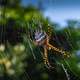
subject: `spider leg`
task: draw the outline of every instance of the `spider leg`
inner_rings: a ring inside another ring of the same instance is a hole
[[[51,49],[52,49],[62,54],[62,55],[66,57],[70,57],[70,54],[67,52],[61,49],[55,47],[48,43],[47,43],[49,51]]]
[[[44,58],[44,63],[48,68],[52,68],[52,67],[49,62],[48,58],[48,54],[46,46],[44,48],[44,56],[43,60]]]
[[[46,42],[48,50],[51,50],[52,49],[60,53],[64,56],[66,57],[70,57],[70,54],[67,52],[61,49],[55,47],[49,43],[49,38],[51,37],[47,36],[47,38]]]

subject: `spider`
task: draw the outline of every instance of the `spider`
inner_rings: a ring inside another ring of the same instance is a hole
[[[52,67],[51,66],[48,59],[48,50],[55,50],[57,52],[61,53],[63,56],[70,57],[69,53],[68,55],[67,52],[63,50],[56,47],[55,47],[49,43],[50,37],[47,33],[41,30],[40,32],[40,30],[36,30],[34,36],[35,40],[34,38],[34,41],[33,41],[36,46],[43,46],[44,50],[44,55],[43,53],[44,57],[43,55],[44,64],[48,66],[48,67]]]

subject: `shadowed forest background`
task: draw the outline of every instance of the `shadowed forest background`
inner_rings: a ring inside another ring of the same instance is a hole
[[[80,21],[76,20],[71,20],[73,19],[67,20],[67,24],[64,28],[60,28],[61,25],[60,25],[57,23],[50,21],[51,20],[47,17],[46,19],[43,14],[44,7],[43,9],[41,0],[38,0],[38,6],[33,6],[35,5],[29,4],[29,5],[24,7],[24,6],[21,5],[21,0],[0,0],[0,80],[68,80],[66,76],[65,72],[62,67],[61,64],[63,64],[69,75],[70,80],[80,80]],[[43,24],[42,28],[47,34],[51,34],[50,43],[51,44],[56,47],[59,48],[61,48],[67,51],[68,51],[71,56],[70,58],[64,58],[60,55],[56,54],[56,52],[50,51],[48,51],[49,55],[48,54],[49,61],[54,68],[52,69],[48,69],[45,65],[43,61],[43,57],[42,55],[43,51],[42,47],[36,47],[33,43],[31,39],[33,38],[33,30],[37,29],[37,26],[39,26],[41,22],[42,26]],[[50,28],[50,32],[48,32],[48,28]],[[54,17],[54,12],[53,15]],[[30,32],[32,33],[29,33]],[[29,36],[30,35],[32,36]]]

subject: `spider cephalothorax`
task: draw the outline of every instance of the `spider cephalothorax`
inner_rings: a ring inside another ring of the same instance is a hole
[[[35,32],[35,43],[40,46],[45,44],[46,38],[47,36],[45,32],[41,32],[37,31],[39,32]]]

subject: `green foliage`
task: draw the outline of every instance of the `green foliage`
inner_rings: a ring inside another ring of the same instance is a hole
[[[76,51],[80,49],[80,45],[79,47],[80,41],[80,28],[75,28],[76,21],[68,21],[68,28],[65,28],[61,30],[56,30],[55,26],[56,27],[58,27],[60,26],[55,23],[52,23],[48,20],[50,19],[45,19],[41,12],[38,9],[31,5],[26,8],[19,6],[19,0],[13,1],[14,0],[9,0],[9,3],[8,3],[6,8],[0,8],[0,25],[4,25],[5,26],[4,31],[5,32],[0,33],[1,36],[3,33],[3,37],[5,37],[4,33],[8,33],[6,29],[7,26],[10,19],[14,20],[15,22],[15,24],[13,25],[11,25],[7,28],[14,29],[13,34],[17,33],[21,35],[19,36],[22,36],[22,41],[20,42],[15,43],[14,45],[9,42],[9,39],[5,40],[5,43],[2,43],[1,41],[0,48],[0,61],[1,59],[0,66],[0,76],[4,76],[5,74],[11,78],[13,75],[13,80],[17,79],[16,80],[20,78],[20,76],[23,76],[24,78],[25,74],[24,74],[29,68],[30,73],[33,74],[33,75],[38,73],[40,75],[32,80],[38,80],[40,77],[40,80],[48,80],[49,77],[53,77],[47,74],[49,73],[44,69],[48,69],[46,68],[44,68],[44,66],[42,58],[42,53],[40,53],[44,50],[41,50],[41,48],[35,46],[29,36],[31,33],[32,30],[32,36],[34,31],[39,28],[40,25],[42,25],[42,30],[46,32],[48,35],[52,36],[52,39],[54,38],[51,43],[56,46],[58,46],[56,43],[58,42],[59,44],[58,40],[57,35],[55,39],[54,36],[55,34],[60,35],[62,38],[63,34],[66,38],[66,40],[63,40],[61,44],[64,43],[64,44],[68,42],[68,45],[69,43],[70,47],[68,47],[71,53],[71,58],[67,60],[66,60],[69,64],[69,66],[64,63],[66,62],[62,61],[63,64],[67,66],[67,70],[70,67],[72,71],[79,76],[80,72],[80,63],[78,63],[79,59],[76,55]],[[56,71],[58,72],[57,74],[59,75],[63,75],[62,72],[61,67],[56,66],[56,69],[58,69],[52,73],[56,74]],[[54,64],[58,61],[57,58],[55,56],[51,56],[49,57],[52,58],[52,62],[53,60],[54,57],[57,59],[54,59],[55,60],[57,60]],[[15,36],[6,36],[9,38],[11,37],[13,43],[15,42],[13,38]],[[23,29],[24,31],[21,32],[16,31],[16,27],[17,28],[21,30]],[[64,46],[60,46],[64,48],[65,44]],[[0,41],[2,40],[0,37]],[[16,8],[12,7],[15,6]],[[20,79],[22,80],[24,80],[24,79]],[[17,3],[18,1],[18,5]],[[1,26],[0,27],[1,30]],[[71,46],[71,50],[70,48]],[[50,53],[52,53],[51,51]],[[77,67],[77,71],[76,69]],[[60,80],[59,78],[58,80]],[[57,41],[54,41],[55,40]],[[32,72],[34,73],[31,73]]]

